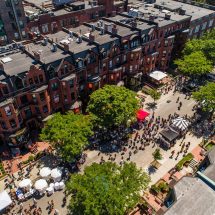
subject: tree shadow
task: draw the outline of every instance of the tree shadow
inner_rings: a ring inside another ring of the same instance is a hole
[[[154,174],[156,172],[156,168],[154,166],[150,165],[148,168],[148,171],[149,175]]]
[[[149,102],[145,104],[147,109],[149,110],[153,110],[153,111],[157,109],[157,104],[154,102]]]

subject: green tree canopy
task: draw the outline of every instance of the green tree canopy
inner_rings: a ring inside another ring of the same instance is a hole
[[[162,156],[160,152],[160,149],[156,149],[153,153],[153,158],[156,160],[161,160],[162,158]]]
[[[209,39],[194,39],[187,42],[183,51],[184,56],[185,55],[189,55],[195,52],[199,52],[200,51],[210,60],[215,64],[215,38],[213,39],[207,38]]]
[[[211,111],[213,114],[215,110],[215,83],[213,82],[209,82],[207,85],[203,86],[198,90],[200,91],[193,92],[193,98],[199,102],[201,102],[202,106],[203,106],[203,110],[207,111]]]
[[[136,96],[136,94],[128,89],[124,87],[120,87],[112,85],[107,85],[102,88],[96,91],[91,94],[89,103],[88,104],[87,110],[93,117],[97,124],[103,127],[105,127],[118,126],[122,124],[126,125],[127,121],[132,118],[135,117],[137,111],[139,107],[139,103],[135,96]]]
[[[42,130],[40,137],[42,140],[51,142],[62,157],[64,159],[67,161],[72,161],[75,157],[81,153],[88,143],[88,139],[93,133],[91,129],[92,129],[92,124],[89,116],[85,116],[81,114],[68,113],[65,115],[61,115],[60,113],[56,113],[45,125],[45,126]]]
[[[150,181],[149,176],[144,172],[136,167],[135,163],[126,163],[122,166],[109,162],[101,164],[94,163],[90,166],[86,167],[83,174],[76,174],[72,175],[67,185],[67,190],[73,194],[71,198],[70,205],[70,209],[72,214],[81,215],[124,215],[126,211],[132,208],[137,204],[140,199],[140,191],[146,189]]]
[[[148,89],[147,92],[152,98],[154,101],[154,102],[160,98],[161,97],[161,93],[160,93],[155,89]]]
[[[181,59],[175,60],[175,62],[178,66],[179,70],[180,71],[186,75],[201,75],[206,74],[212,71],[213,65],[212,67],[212,62],[205,57],[203,53],[204,52],[199,51],[198,52],[194,52],[188,55],[186,55]]]

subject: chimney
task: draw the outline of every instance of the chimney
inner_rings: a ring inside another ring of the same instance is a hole
[[[127,12],[128,10],[128,0],[125,0],[124,5],[124,11]]]
[[[155,18],[155,16],[154,15],[150,15],[149,17],[149,21],[150,21],[154,22]]]
[[[116,16],[116,11],[112,11],[112,15],[113,17]]]
[[[132,21],[131,24],[132,28],[136,28],[137,27],[137,23],[136,20]]]
[[[113,23],[112,32],[114,35],[117,34],[118,31],[117,26],[118,25],[114,24]]]
[[[0,70],[3,71],[4,71],[4,66],[2,62],[0,62]]]
[[[179,15],[185,15],[186,14],[186,10],[185,10],[181,8],[179,11]]]
[[[170,20],[171,16],[171,14],[165,14],[165,18],[166,20]]]
[[[90,32],[89,36],[89,40],[91,43],[95,41],[95,35]]]
[[[32,52],[34,53],[34,57],[36,61],[39,61],[40,59],[40,53],[36,51]]]
[[[67,53],[69,50],[69,44],[67,43],[62,44],[64,45],[64,49]]]

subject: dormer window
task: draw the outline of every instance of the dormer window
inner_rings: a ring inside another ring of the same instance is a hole
[[[84,65],[83,60],[80,60],[76,63],[78,63],[78,68],[82,68]]]
[[[65,66],[64,64],[64,73],[67,74],[69,72],[67,63]]]

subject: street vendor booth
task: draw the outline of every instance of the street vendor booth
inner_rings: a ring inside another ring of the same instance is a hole
[[[7,192],[5,191],[4,191],[0,193],[0,212],[3,212],[8,206],[12,204],[12,202],[11,198]]]
[[[147,116],[149,116],[149,113],[141,109],[140,108],[137,112],[136,117],[139,122],[140,122],[144,121]]]
[[[176,140],[179,136],[180,134],[174,130],[170,128],[169,128],[162,130],[160,133],[160,135],[159,140],[161,141],[161,145],[163,145],[165,147],[169,148],[175,144]]]
[[[164,83],[164,84],[168,81],[168,77],[167,74],[161,71],[154,71],[150,73],[149,74],[150,79],[155,83],[158,84]]]

